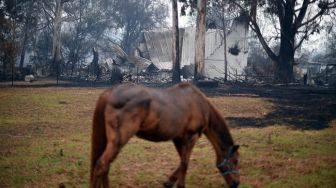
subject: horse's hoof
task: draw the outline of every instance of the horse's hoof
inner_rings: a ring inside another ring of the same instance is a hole
[[[164,188],[172,188],[174,185],[174,183],[170,181],[167,181],[163,183]]]

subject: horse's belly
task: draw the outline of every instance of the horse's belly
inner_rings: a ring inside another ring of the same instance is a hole
[[[156,132],[152,131],[139,131],[136,135],[140,138],[147,140],[156,142],[165,141],[172,140],[170,139],[174,138],[174,135],[169,134],[165,133]]]
[[[177,116],[171,116],[167,113],[162,113],[166,115],[164,116],[159,117],[157,116],[149,117],[146,123],[143,123],[140,129],[137,133],[136,135],[141,138],[151,141],[155,141],[156,142],[161,141],[165,141],[170,140],[182,134],[184,129],[184,125],[187,124],[182,120],[184,119]]]

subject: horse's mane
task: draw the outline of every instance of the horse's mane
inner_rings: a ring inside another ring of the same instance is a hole
[[[209,104],[211,111],[209,124],[209,128],[213,129],[215,133],[217,133],[219,137],[222,144],[220,145],[223,147],[227,146],[234,145],[234,142],[227,126],[227,124],[226,122],[218,110],[209,102]],[[222,150],[225,149],[227,148],[222,148]]]
[[[188,87],[192,87],[195,93],[196,93],[208,103],[210,113],[209,114],[209,119],[208,128],[212,130],[213,130],[213,134],[217,135],[218,138],[221,143],[220,146],[222,151],[226,150],[228,146],[234,145],[234,142],[232,137],[227,126],[226,122],[220,113],[208,99],[205,94],[202,93],[198,88],[193,85],[189,83],[182,83],[176,86],[181,88]]]

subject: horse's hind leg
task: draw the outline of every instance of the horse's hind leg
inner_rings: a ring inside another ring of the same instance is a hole
[[[105,150],[97,162],[94,171],[94,180],[92,183],[91,188],[97,188],[103,186],[104,188],[108,188],[109,186],[108,179],[108,175],[110,163],[114,160],[119,152],[120,148],[118,146],[118,140],[119,134],[118,136],[118,131],[116,130],[111,126],[106,126],[106,130],[107,144]]]
[[[181,138],[175,139],[173,141],[176,148],[180,156],[181,161],[179,166],[170,177],[168,181],[163,184],[167,188],[173,187],[173,186],[177,180],[178,181],[177,188],[181,188],[185,187],[185,178],[188,167],[190,156],[193,148],[195,144],[199,137],[198,135],[193,135],[185,138]]]
[[[138,130],[138,126],[131,124],[123,124],[122,126],[118,127],[117,128],[117,123],[114,122],[114,123],[107,121],[105,129],[106,131],[107,140],[107,144],[105,150],[100,158],[97,162],[97,164],[95,168],[94,175],[101,178],[103,187],[108,188],[109,187],[108,182],[108,177],[109,167],[111,162],[114,161],[118,154],[121,149],[127,142]],[[92,186],[95,187],[100,187],[98,186]],[[98,179],[100,178],[95,178]]]

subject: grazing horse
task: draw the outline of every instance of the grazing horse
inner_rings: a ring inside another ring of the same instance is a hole
[[[98,100],[94,114],[93,122],[92,143],[91,163],[90,186],[92,188],[103,187],[108,188],[108,175],[110,163],[115,160],[121,149],[128,141],[134,135],[147,140],[156,142],[172,140],[181,160],[178,167],[162,185],[166,188],[172,188],[177,181],[177,187],[181,188],[185,186],[185,178],[192,149],[202,133],[206,135],[210,142],[213,146],[217,157],[216,163],[219,170],[230,187],[234,188],[239,185],[238,160],[238,152],[237,150],[239,146],[235,145],[224,119],[201,91],[191,84],[187,83],[183,83],[166,89],[154,89],[141,86],[131,86],[121,85],[106,91],[102,94]]]

